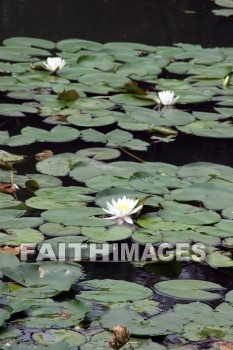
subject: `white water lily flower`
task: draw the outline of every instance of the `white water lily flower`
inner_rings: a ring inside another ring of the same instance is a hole
[[[56,72],[60,70],[65,66],[66,62],[66,60],[60,57],[48,57],[46,62],[43,62],[43,67],[47,70],[51,71],[52,72]]]
[[[120,225],[125,221],[129,224],[133,224],[133,221],[130,216],[131,215],[139,211],[142,207],[142,205],[136,207],[138,200],[134,200],[123,196],[123,198],[118,198],[117,201],[114,199],[112,199],[112,203],[106,202],[108,210],[103,208],[103,210],[112,216],[105,219],[118,219],[118,224]]]
[[[165,106],[170,105],[172,105],[176,103],[176,102],[179,98],[179,96],[175,97],[174,96],[174,92],[172,91],[162,91],[158,93],[158,97],[154,97],[154,99],[157,103]]]

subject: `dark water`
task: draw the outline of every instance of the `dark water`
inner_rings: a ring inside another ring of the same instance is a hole
[[[233,23],[232,19],[213,15],[211,11],[215,6],[211,0],[143,0],[139,1],[131,0],[63,0],[0,0],[0,40],[13,36],[31,36],[57,41],[62,39],[74,37],[102,42],[117,41],[125,41],[140,42],[153,45],[172,45],[173,43],[184,42],[199,44],[205,47],[226,46],[232,46],[233,41],[232,36]],[[233,140],[214,139],[194,137],[186,135],[180,135],[175,142],[154,144],[150,148],[148,152],[133,152],[145,160],[152,161],[160,161],[180,165],[196,161],[208,161],[233,166],[232,148]],[[118,278],[137,282],[151,287],[162,278],[158,274],[150,273],[126,263],[92,264],[84,264],[88,279],[95,278]],[[223,271],[218,271],[206,266],[191,264],[185,264],[183,268],[180,278],[196,278],[216,282],[232,290],[232,276]],[[28,147],[19,147],[15,150],[5,147],[5,149],[14,153],[32,155],[45,149],[52,149],[55,154],[68,151],[77,151],[79,146],[76,142],[63,144],[35,144]],[[19,173],[35,171],[32,161],[18,166]],[[18,133],[18,126],[11,121],[7,126],[13,132]],[[36,121],[36,125],[29,125],[40,127],[51,127]],[[26,124],[30,118],[26,118],[19,123]],[[169,298],[159,299],[165,303],[169,303]],[[124,155],[122,159],[131,160],[129,156]],[[187,13],[187,11],[194,11],[194,13]]]
[[[205,46],[232,46],[232,31],[233,27],[232,18],[212,15],[211,10],[217,6],[210,0],[94,0],[0,0],[0,12],[1,16],[0,27],[0,40],[13,36],[29,36],[45,38],[56,41],[66,38],[75,37],[103,42],[114,41],[127,41],[140,42],[155,45],[169,45],[179,42],[186,42],[198,44]],[[193,11],[196,13],[188,13],[184,11]]]

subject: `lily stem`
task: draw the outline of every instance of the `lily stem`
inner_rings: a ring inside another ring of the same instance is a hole
[[[121,150],[131,157],[142,163],[145,163],[145,161],[138,157],[132,154],[131,152],[127,151],[123,148],[119,147],[120,149]]]

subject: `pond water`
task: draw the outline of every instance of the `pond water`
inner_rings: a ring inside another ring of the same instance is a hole
[[[0,25],[0,41],[11,37],[24,36],[47,39],[56,42],[69,38],[78,38],[102,43],[113,42],[135,42],[155,46],[170,46],[176,43],[200,44],[203,48],[232,47],[232,34],[233,24],[232,17],[214,16],[211,10],[217,7],[212,1],[205,0],[146,0],[139,2],[131,0],[68,0],[64,1],[54,0],[47,1],[23,0],[1,0],[0,5],[1,20]],[[161,162],[171,164],[163,169],[167,176],[174,176],[173,181],[177,180],[174,170],[170,165],[179,166],[176,169],[183,181],[193,181],[195,185],[203,181],[214,183],[211,178],[207,180],[203,180],[208,174],[201,168],[200,179],[193,180],[187,168],[181,166],[195,162],[208,162],[233,167],[233,159],[232,155],[233,137],[226,138],[204,137],[189,134],[186,128],[182,133],[182,122],[178,127],[178,134],[174,142],[151,142],[149,131],[142,128],[135,132],[137,140],[150,143],[148,150],[126,147],[125,151],[120,148],[121,156],[115,161],[136,162],[134,156],[146,162]],[[168,310],[177,303],[186,303],[183,298],[174,297],[172,294],[158,293],[154,285],[159,282],[176,279],[190,279],[208,281],[218,284],[227,289],[219,291],[222,296],[233,289],[232,269],[220,264],[220,269],[212,268],[213,264],[183,262],[174,266],[169,264],[140,266],[126,262],[112,263],[94,262],[82,262],[84,274],[80,281],[110,279],[134,282],[149,288],[153,291],[152,299],[161,303],[163,310]],[[42,142],[36,141],[25,145],[24,143],[16,147],[5,145],[0,146],[2,150],[18,155],[25,155],[29,157],[25,162],[13,163],[18,175],[22,175],[39,173],[38,162],[34,159],[34,155],[47,149],[57,155],[67,152],[74,153],[87,147],[104,147],[104,143],[94,142],[88,144],[84,140],[72,138],[66,142],[47,142],[47,138]],[[50,131],[55,126],[45,122],[32,112],[24,118],[8,118],[2,114],[0,121],[1,127],[9,132],[10,136],[18,135],[20,130],[28,126]],[[204,221],[208,225],[215,225],[223,210],[227,212],[221,217],[229,222],[233,220],[231,208],[233,204],[224,206],[221,201],[222,192],[217,187],[216,196],[220,195],[221,199],[212,205],[211,199],[205,206],[214,218],[210,218],[206,209]],[[206,99],[194,101],[187,96],[187,106],[181,101],[180,109],[188,114],[183,118],[190,118],[191,112],[214,113],[215,100]],[[75,175],[75,168],[70,167],[70,174],[65,174],[61,177],[63,186],[82,186],[85,178],[85,171]],[[64,293],[55,297],[55,300],[64,301],[74,297],[74,293],[83,289],[83,285],[77,284],[71,292],[66,292],[70,289],[63,289]],[[232,174],[229,169],[221,168],[217,178],[224,187],[228,181],[232,185]],[[102,133],[107,134],[120,122],[120,114],[115,114],[115,123],[104,124],[96,129]],[[166,71],[161,62],[161,76],[166,79],[185,79],[187,75],[180,75],[172,71]],[[8,96],[2,92],[1,103],[18,104],[29,101],[13,96]],[[174,198],[169,196],[168,192],[151,192],[157,202],[156,195],[168,195],[167,200],[174,201],[176,206],[182,195],[187,196],[186,192],[174,194]],[[180,230],[191,229],[197,233],[193,227],[193,207],[183,212],[192,216],[187,227],[182,224]],[[33,206],[29,210],[29,216],[35,217],[40,215],[42,210],[50,207]],[[25,189],[17,194],[20,202],[31,197],[31,193]],[[168,206],[161,215],[164,219],[172,215],[177,215],[176,208],[174,214],[173,209]],[[133,188],[135,192],[141,181],[147,181],[141,174],[138,178],[130,179],[130,184],[137,181]],[[211,98],[215,96],[214,89],[223,87],[217,84],[207,88],[202,94],[212,93]],[[154,90],[154,81],[149,79],[138,85]],[[108,108],[118,113],[123,111],[124,104],[117,101],[114,107]],[[219,299],[206,298],[206,303],[214,308],[220,304]],[[211,237],[211,248],[215,246],[219,247],[221,242],[215,240],[219,238],[216,232]],[[200,207],[201,200],[191,196],[188,202]],[[21,284],[15,275],[5,269],[5,275]],[[74,70],[58,77],[62,79],[72,79],[69,75],[77,72]],[[148,222],[141,223],[147,234],[152,227]],[[150,163],[136,172],[150,172],[149,166],[154,167]],[[232,241],[224,246],[223,250],[227,252],[232,250]],[[166,123],[161,126],[168,127],[172,125],[166,122],[172,117],[165,112]],[[57,176],[47,168],[42,170],[43,174]],[[102,94],[92,92],[86,92],[87,98]],[[149,209],[142,212],[146,215],[151,211],[152,204],[148,202]],[[19,323],[19,327],[27,329],[29,323]],[[26,341],[30,340],[26,332],[20,340]],[[145,243],[145,237],[136,238],[140,244]],[[85,202],[88,207],[95,203],[93,199]],[[37,103],[47,107],[45,99],[41,102],[35,99]],[[83,132],[84,126],[71,123],[71,126],[75,125]],[[233,339],[232,333],[223,339],[229,341]],[[148,104],[150,110],[156,114],[161,112],[154,109]],[[187,183],[173,188],[185,189]],[[99,183],[91,185],[98,187],[97,192],[102,190]],[[106,158],[105,163],[113,164],[111,158]],[[109,92],[110,97],[116,93],[114,89]],[[227,238],[232,239],[227,226]],[[39,344],[48,345],[41,338]],[[135,129],[125,128],[133,134]],[[229,121],[229,115],[221,119]],[[34,327],[37,333],[42,327]],[[167,344],[173,345],[171,337]],[[145,106],[140,104],[134,104],[140,108]],[[187,339],[192,341],[192,337],[188,334]],[[3,233],[9,228],[3,226]],[[152,170],[161,174],[162,170]],[[165,344],[162,337],[158,341]],[[52,162],[51,168],[58,165]],[[20,186],[23,180],[18,177]],[[193,338],[198,341],[206,338]],[[229,307],[233,304],[231,296]],[[102,112],[106,112],[107,108],[103,107]],[[87,176],[91,170],[87,167]],[[219,231],[223,226],[216,226]],[[124,182],[123,188],[128,189]],[[195,52],[195,46],[190,52]],[[83,345],[82,350],[88,350]],[[68,60],[73,57],[67,55]],[[230,203],[229,196],[226,202]],[[184,350],[192,348],[183,347]],[[228,92],[231,97],[233,92]],[[102,174],[97,172],[97,177]],[[198,188],[199,194],[203,193]],[[209,168],[214,172],[215,168]],[[233,188],[229,188],[230,194]],[[178,216],[178,224],[181,222]],[[89,238],[93,238],[91,232]],[[224,234],[219,236],[225,238]],[[35,332],[30,330],[29,334]],[[229,104],[228,109],[233,105]],[[76,221],[73,215],[72,220]],[[169,226],[169,230],[174,230]],[[127,239],[127,234],[123,239]]]
[[[52,0],[48,1],[24,0],[2,0],[0,4],[1,21],[0,26],[0,40],[13,36],[29,36],[49,39],[55,41],[68,38],[77,37],[84,39],[102,42],[119,41],[139,42],[154,45],[171,45],[178,42],[186,42],[194,44],[199,44],[205,47],[226,46],[232,46],[232,19],[220,16],[214,16],[211,11],[217,6],[210,0],[197,0],[193,1],[187,0],[146,0],[141,2],[132,0],[72,0],[62,1]]]

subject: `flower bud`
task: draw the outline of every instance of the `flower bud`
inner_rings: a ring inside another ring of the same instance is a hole
[[[225,87],[229,87],[230,83],[230,77],[228,74],[223,80],[223,86]]]
[[[118,350],[122,347],[129,341],[130,335],[130,334],[126,327],[119,325],[118,325],[113,328],[113,334],[114,332],[113,338],[109,343],[109,345],[112,349],[117,350]]]

